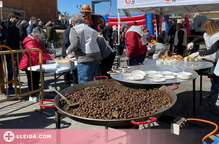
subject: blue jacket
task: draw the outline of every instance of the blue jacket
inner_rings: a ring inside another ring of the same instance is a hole
[[[27,34],[28,35],[32,33],[32,31],[37,25],[32,24],[28,26],[26,30]]]

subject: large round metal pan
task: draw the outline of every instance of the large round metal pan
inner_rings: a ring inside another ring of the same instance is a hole
[[[59,113],[63,114],[76,121],[88,124],[95,125],[113,127],[124,127],[133,125],[131,122],[131,120],[133,120],[137,122],[144,121],[149,117],[158,117],[158,115],[160,115],[164,112],[171,108],[175,103],[177,99],[176,95],[172,90],[165,86],[163,86],[158,89],[163,90],[164,90],[167,95],[171,98],[171,105],[170,107],[166,107],[162,106],[162,107],[158,109],[157,113],[149,115],[144,117],[140,117],[128,119],[112,119],[114,120],[108,119],[93,119],[89,118],[81,117],[74,115],[70,112],[66,110],[65,111],[65,106],[61,106],[60,103],[60,98],[62,98],[58,95],[55,97],[54,102],[55,105],[59,112]],[[90,86],[97,86],[105,84],[114,85],[114,86],[118,85],[122,85],[120,83],[115,80],[111,79],[109,80],[102,80],[89,82],[73,86],[70,87],[65,89],[62,91],[60,92],[64,95],[69,92],[71,92],[73,93],[81,89],[83,89]]]

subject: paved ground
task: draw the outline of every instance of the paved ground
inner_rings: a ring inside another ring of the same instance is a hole
[[[47,128],[51,129],[55,128],[54,111],[53,109],[44,109],[44,111],[52,115],[50,116],[34,111],[35,108],[39,108],[39,104],[27,101],[25,102],[20,102],[15,100],[13,101],[5,102],[0,104],[0,129],[8,129],[12,128],[19,129],[43,129]],[[187,118],[193,117],[192,116],[193,111],[192,106],[192,82],[187,82],[180,84],[180,89],[176,90],[178,101],[166,114],[173,116],[181,116]],[[201,139],[208,133],[214,129],[214,127],[207,124],[190,122],[183,130],[180,136],[174,136],[173,143],[177,143],[177,141],[181,141],[183,143],[189,143],[196,144],[201,143]],[[199,105],[199,79],[198,77],[197,82],[196,90],[197,90],[196,96],[197,118],[206,119],[215,122],[219,125],[219,115],[214,114],[210,112],[210,108],[209,101],[204,100],[202,105]],[[61,127],[65,129],[100,129],[105,127],[98,126],[94,126],[80,123],[72,120],[62,115]],[[203,77],[203,95],[209,94],[210,85],[210,81],[207,77]],[[45,88],[45,98],[49,99],[53,99],[56,94]],[[23,91],[27,91],[27,86],[25,73],[22,73],[22,85]],[[45,79],[47,83],[53,83],[53,75],[49,74],[45,74]],[[219,136],[219,131],[217,131],[215,135],[211,136],[211,138],[207,141],[209,142]],[[64,85],[63,77],[62,76],[58,82],[59,87]],[[158,122],[156,126],[152,127],[155,129],[162,129],[162,124]],[[170,135],[170,126],[166,124],[165,129],[169,129],[168,131]],[[58,49],[58,55],[61,54],[61,49]],[[0,99],[3,99],[2,95]],[[171,143],[169,142],[163,142],[166,143]],[[124,64],[124,61],[121,62]]]

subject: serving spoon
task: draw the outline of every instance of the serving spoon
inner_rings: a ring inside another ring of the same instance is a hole
[[[67,102],[67,106],[70,107],[75,107],[79,105],[81,103],[72,103],[68,100],[64,97],[66,96],[64,96],[53,87],[50,85],[49,84],[48,88],[54,91],[59,95],[63,98],[62,99],[66,101]]]

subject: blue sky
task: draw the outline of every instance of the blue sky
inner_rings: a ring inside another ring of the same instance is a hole
[[[62,12],[66,11],[71,15],[75,14],[79,14],[79,9],[75,6],[79,5],[83,6],[83,4],[89,4],[91,8],[91,1],[93,0],[58,0],[58,10]],[[101,2],[103,3],[96,4],[95,7],[95,13],[103,15],[104,14],[108,14],[110,7],[110,2]],[[110,15],[114,16],[117,15],[117,0],[111,0],[112,2],[112,6],[111,10]],[[123,15],[123,13],[121,10],[121,15]]]
[[[70,15],[77,14],[79,13],[79,9],[75,6],[79,5],[83,6],[83,4],[89,4],[91,8],[91,1],[93,0],[58,0],[58,10],[62,12],[65,11],[67,11]],[[101,2],[103,3],[96,4],[95,7],[95,13],[103,15],[104,14],[108,14],[110,7],[110,2]],[[117,0],[112,0],[112,6],[111,10],[110,15],[116,15],[117,13]]]

